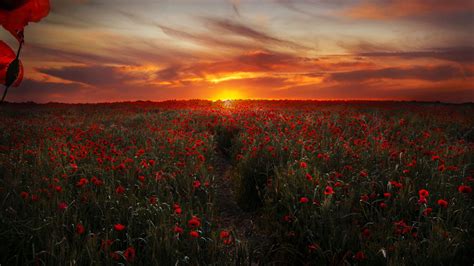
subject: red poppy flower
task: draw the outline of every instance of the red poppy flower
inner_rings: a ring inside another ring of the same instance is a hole
[[[176,225],[173,230],[175,232],[173,233],[181,234],[185,231],[184,230],[183,228]]]
[[[403,185],[400,183],[396,181],[389,181],[390,185],[396,188],[402,188]]]
[[[85,232],[85,228],[82,224],[78,223],[80,224],[77,224],[76,229],[76,233],[80,235],[84,234]]]
[[[89,183],[89,180],[86,178],[82,178],[76,183],[76,187],[80,187],[79,188],[84,186],[85,185]]]
[[[324,191],[324,192],[325,195],[329,195],[334,194],[334,191],[332,187],[331,186],[327,186]]]
[[[201,154],[200,155],[199,153],[198,158],[201,162],[204,162],[205,161],[205,157]]]
[[[182,213],[182,209],[181,209],[180,205],[176,204],[173,205],[175,206],[173,206],[175,214],[181,215],[180,214]]]
[[[306,197],[301,197],[299,201],[301,203],[305,203],[309,202],[309,199]]]
[[[157,197],[155,196],[150,196],[149,199],[149,203],[152,204],[156,204],[157,202]]]
[[[232,244],[233,239],[232,238],[229,231],[223,230],[220,233],[220,237],[225,245],[229,245]]]
[[[135,258],[136,254],[135,248],[133,247],[128,247],[123,253],[124,256],[126,261],[129,262],[133,262]]]
[[[126,227],[126,226],[119,223],[120,224],[115,224],[114,226],[114,230],[119,231],[123,231]]]
[[[58,209],[62,211],[66,210],[68,206],[65,202],[62,202],[58,204]]]
[[[195,188],[199,188],[201,186],[201,182],[199,180],[195,180],[194,182],[193,180],[193,187]]]
[[[11,62],[15,60],[16,56],[14,51],[4,42],[0,40],[0,83],[6,85],[6,77],[8,68]],[[17,79],[16,80],[12,85],[12,86],[17,87],[19,86],[23,78],[23,67],[20,61],[20,67]]]
[[[199,218],[197,216],[193,216],[188,222],[188,226],[193,228],[198,227],[199,227],[201,223]]]
[[[24,191],[23,190],[20,194],[20,197],[26,200],[27,198],[28,200],[29,194],[29,193]]]
[[[308,181],[312,181],[313,177],[308,173],[306,174],[306,178]]]
[[[465,185],[461,185],[458,187],[458,191],[461,193],[470,193],[472,192],[472,188],[469,186]]]
[[[429,216],[431,214],[432,210],[433,209],[429,207],[425,209],[422,214],[425,216]]]
[[[103,181],[98,178],[94,176],[94,177],[91,178],[91,182],[95,184],[96,186],[100,186],[103,185]]]
[[[359,251],[354,255],[354,259],[360,261],[367,259],[367,258],[364,252],[363,251]]]
[[[419,196],[422,197],[427,197],[429,196],[429,192],[425,189],[420,189],[419,192]]]
[[[193,230],[193,231],[190,232],[190,236],[195,238],[199,237],[199,232]]]
[[[437,202],[438,205],[444,208],[447,208],[448,204],[448,203],[447,201],[443,199],[439,199]]]
[[[119,185],[116,189],[116,193],[119,194],[121,194],[125,192],[125,188],[124,187]]]
[[[307,163],[305,162],[301,162],[300,165],[300,167],[304,169],[305,168],[307,168]]]
[[[222,239],[226,239],[230,237],[230,235],[229,231],[223,230],[220,232],[220,238]]]

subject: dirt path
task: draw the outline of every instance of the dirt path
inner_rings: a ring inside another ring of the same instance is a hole
[[[215,168],[218,175],[216,179],[216,190],[217,218],[221,228],[226,228],[235,232],[238,241],[248,246],[251,253],[252,261],[252,265],[257,265],[261,257],[265,255],[262,254],[263,248],[268,241],[266,237],[257,227],[256,221],[260,218],[258,212],[246,212],[241,209],[237,203],[236,198],[236,194],[234,181],[232,180],[233,168],[230,162],[220,152],[216,157]]]
[[[251,232],[254,226],[253,221],[254,216],[250,213],[244,212],[238,205],[236,201],[235,188],[232,178],[232,166],[229,161],[222,156],[218,156],[216,163],[216,169],[218,174],[216,182],[217,186],[216,195],[216,200],[218,215],[218,219],[221,226],[225,228],[233,229],[241,239],[245,239]]]

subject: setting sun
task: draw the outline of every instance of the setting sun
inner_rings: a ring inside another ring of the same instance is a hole
[[[229,100],[236,100],[245,98],[245,96],[239,91],[235,89],[221,89],[223,90],[218,90],[216,95],[215,96],[211,98],[211,100],[216,101],[220,100],[224,101]]]

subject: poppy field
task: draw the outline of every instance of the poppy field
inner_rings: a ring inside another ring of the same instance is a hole
[[[91,264],[160,265],[329,265],[472,265],[474,206],[472,189],[474,185],[474,106],[429,103],[281,101],[170,101],[157,103],[148,102],[76,105],[56,104],[8,104],[1,106],[0,129],[0,265],[87,265]]]

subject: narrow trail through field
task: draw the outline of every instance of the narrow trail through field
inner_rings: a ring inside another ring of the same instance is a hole
[[[256,223],[259,218],[258,213],[254,212],[244,212],[239,206],[236,199],[236,187],[237,187],[232,179],[233,167],[229,160],[219,151],[215,163],[216,171],[218,175],[216,179],[216,190],[217,218],[221,228],[226,228],[235,232],[238,241],[248,245],[251,258],[252,265],[257,264],[260,259],[264,254],[261,254],[262,248],[268,241],[267,237],[258,229]]]
[[[252,215],[243,211],[238,205],[236,201],[235,190],[234,184],[232,178],[232,166],[228,160],[222,156],[218,156],[216,163],[216,169],[218,174],[217,181],[216,199],[219,222],[222,227],[235,230],[241,238],[247,236],[250,230],[253,226]]]

